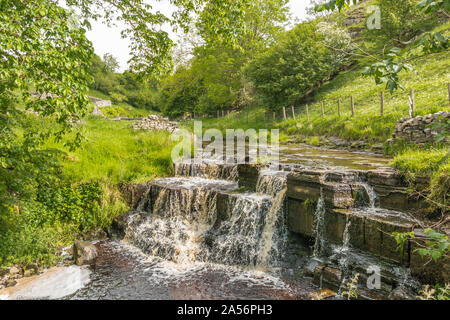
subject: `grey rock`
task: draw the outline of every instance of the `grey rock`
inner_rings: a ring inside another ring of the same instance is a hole
[[[97,251],[96,247],[92,243],[85,241],[76,241],[73,246],[74,258],[75,262],[78,266],[94,264],[96,260],[97,256]]]
[[[411,293],[406,291],[405,289],[398,287],[392,291],[388,297],[389,300],[416,300],[416,297]]]

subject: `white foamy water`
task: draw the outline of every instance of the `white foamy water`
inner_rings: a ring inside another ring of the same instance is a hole
[[[71,267],[55,268],[51,269],[45,273],[32,279],[24,279],[15,287],[6,289],[7,293],[0,296],[0,299],[7,300],[23,300],[46,299],[59,299],[75,293],[84,286],[89,283],[91,271],[87,267],[69,266]]]

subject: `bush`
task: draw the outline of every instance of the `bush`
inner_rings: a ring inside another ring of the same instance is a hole
[[[293,29],[285,34],[275,45],[265,52],[257,57],[249,65],[247,70],[250,77],[253,81],[260,97],[262,105],[273,110],[277,110],[284,106],[298,103],[311,92],[314,88],[327,79],[336,71],[335,66],[335,60],[332,59],[332,52],[323,45],[323,35],[316,31],[316,23],[303,23],[298,25]]]
[[[400,42],[405,42],[411,40],[412,38],[420,33],[429,29],[436,24],[436,17],[432,15],[422,13],[421,9],[417,7],[419,0],[379,0],[379,5],[381,10],[382,20],[382,27],[381,32],[389,39],[394,39],[398,42],[394,43],[398,46]]]

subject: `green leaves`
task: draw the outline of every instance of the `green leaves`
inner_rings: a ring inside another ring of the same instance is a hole
[[[334,61],[332,52],[323,45],[323,35],[317,32],[315,23],[304,23],[299,25],[282,36],[278,43],[265,52],[257,56],[249,65],[247,69],[248,74],[254,83],[261,98],[261,103],[271,109],[275,110],[287,105],[294,104],[300,100],[313,90],[313,87],[326,79],[335,71],[337,67]]]
[[[450,45],[449,37],[445,37],[440,33],[432,33],[428,32],[421,35],[414,43],[415,47],[422,47],[422,51],[424,54],[428,54],[441,52],[449,49]]]
[[[90,42],[86,39],[84,30],[70,27],[72,17],[70,13],[57,5],[52,1],[31,1],[5,0],[0,3],[0,71],[0,164],[0,179],[2,186],[0,190],[0,207],[31,197],[41,178],[53,175],[57,169],[56,158],[57,154],[53,151],[42,149],[42,143],[51,136],[61,139],[63,135],[76,128],[76,123],[87,113],[89,102],[86,95],[91,78],[88,72],[89,64],[93,50]],[[33,119],[38,116],[47,117],[53,125],[46,127],[33,125]]]
[[[438,233],[438,232],[430,228],[428,228],[423,231],[428,236],[428,240],[425,241],[425,245],[421,248],[415,250],[415,252],[418,252],[421,257],[430,257],[434,262],[438,261],[442,257],[447,254],[450,244],[449,240],[447,235]],[[413,232],[403,233],[394,232],[392,235],[396,241],[398,245],[398,250],[403,254],[404,246],[405,242],[409,240],[414,240],[415,236]]]
[[[415,250],[423,257],[428,256],[432,258],[435,262],[448,252],[448,250],[450,243],[447,235],[439,233],[430,228],[428,228],[423,231],[429,236],[430,240],[426,242],[427,247]]]
[[[403,233],[393,232],[392,235],[394,238],[397,244],[397,250],[403,255],[404,250],[404,246],[407,240],[415,238],[414,237],[414,233],[412,232]]]
[[[412,66],[405,62],[402,54],[402,50],[398,48],[392,48],[383,60],[374,63],[370,66],[365,67],[362,72],[362,75],[366,77],[371,76],[375,78],[376,84],[381,84],[386,83],[386,89],[392,94],[395,90],[399,88],[404,89],[400,82],[399,77],[399,73],[404,70],[410,71],[414,70]]]
[[[421,0],[417,5],[426,13],[432,13],[441,10],[448,12],[450,11],[450,0]]]
[[[333,11],[337,9],[340,11],[343,9],[347,9],[351,5],[357,4],[359,2],[363,0],[332,0],[320,5],[316,5],[315,10],[316,12],[329,11]]]

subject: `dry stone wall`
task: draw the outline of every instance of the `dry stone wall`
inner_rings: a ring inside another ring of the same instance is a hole
[[[432,129],[432,124],[436,119],[441,118],[445,118],[450,119],[450,111],[441,111],[434,114],[430,114],[423,116],[418,116],[414,118],[401,118],[397,123],[395,127],[395,131],[392,137],[392,139],[388,140],[388,143],[392,142],[395,140],[403,140],[411,144],[420,144],[433,143],[438,133],[437,131]],[[446,141],[449,141],[448,137]]]

